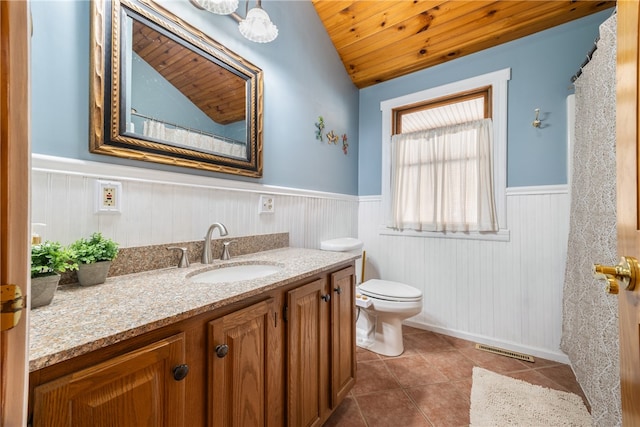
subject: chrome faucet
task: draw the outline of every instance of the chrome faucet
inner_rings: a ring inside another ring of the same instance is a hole
[[[226,228],[223,224],[219,223],[213,223],[209,228],[204,239],[203,251],[201,260],[202,264],[210,264],[212,261],[211,240],[212,234],[214,229],[218,228],[221,236],[226,236],[228,233]]]

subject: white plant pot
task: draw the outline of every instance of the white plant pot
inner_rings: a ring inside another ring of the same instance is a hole
[[[103,283],[106,281],[107,275],[110,267],[111,261],[101,261],[96,263],[86,264],[79,264],[79,268],[77,274],[80,285],[85,286],[91,286]]]
[[[32,309],[51,304],[61,276],[58,274],[53,274],[53,275],[37,277],[31,279],[31,291],[30,306]]]

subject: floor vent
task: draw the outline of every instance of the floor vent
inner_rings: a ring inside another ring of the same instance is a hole
[[[482,344],[476,344],[476,349],[482,350],[496,354],[513,358],[524,361],[531,362],[535,362],[534,357],[530,355],[524,354],[502,349],[497,347],[494,347]]]

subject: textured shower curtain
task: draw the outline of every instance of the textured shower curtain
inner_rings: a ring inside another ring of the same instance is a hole
[[[582,75],[575,81],[575,142],[572,165],[570,226],[563,303],[563,329],[561,349],[568,355],[577,378],[591,404],[594,425],[603,426],[621,425],[617,296],[605,294],[605,282],[593,279],[592,263],[617,265],[616,234],[615,118],[616,105],[615,77],[616,51],[616,16],[614,15],[600,26],[600,38],[591,61],[582,69]]]

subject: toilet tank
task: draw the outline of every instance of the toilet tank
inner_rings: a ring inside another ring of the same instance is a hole
[[[361,240],[349,237],[345,237],[341,238],[338,238],[322,241],[320,246],[321,250],[339,252],[347,252],[359,255],[362,255],[363,243]],[[363,273],[362,268],[362,258],[358,258],[355,263],[356,265],[356,282],[357,284],[361,283]]]
[[[342,238],[338,238],[322,241],[320,246],[321,250],[339,252],[346,252],[361,253],[363,246],[363,242],[358,239],[349,237]]]

